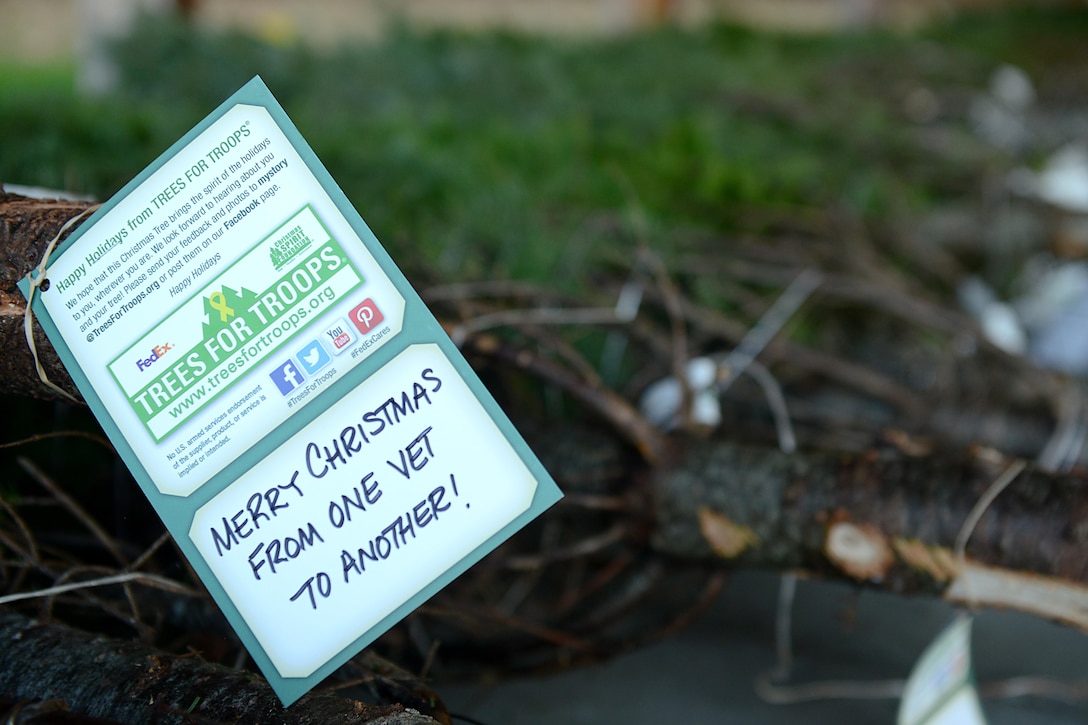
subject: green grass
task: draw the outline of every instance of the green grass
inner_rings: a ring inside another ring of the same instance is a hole
[[[30,74],[0,67],[0,178],[109,196],[252,75],[260,73],[376,234],[411,272],[447,280],[512,277],[534,279],[571,291],[582,289],[604,258],[628,258],[636,241],[650,243],[666,260],[683,253],[729,254],[720,240],[806,227],[808,220],[842,212],[874,226],[974,192],[979,175],[1010,162],[975,141],[956,118],[945,124],[954,143],[937,155],[902,113],[902,98],[916,84],[964,92],[983,87],[996,63],[1057,54],[1068,64],[1085,36],[1081,14],[1023,12],[966,19],[913,36],[876,32],[824,37],[790,37],[715,25],[691,32],[670,28],[591,42],[494,34],[396,32],[380,43],[327,51],[274,47],[242,35],[201,33],[170,23],[147,24],[117,50],[124,70],[123,92],[112,98],[82,99],[71,94],[71,69],[53,68]],[[641,229],[631,225],[632,213],[645,222]]]
[[[70,61],[57,61],[39,64],[20,63],[9,61],[0,61],[0,98],[19,97],[26,99],[51,95],[71,95],[75,84],[75,68]]]

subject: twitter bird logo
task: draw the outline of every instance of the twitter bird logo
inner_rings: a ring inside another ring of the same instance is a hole
[[[308,344],[296,353],[296,357],[304,370],[309,376],[330,362],[330,356],[322,344],[319,339],[312,339]]]

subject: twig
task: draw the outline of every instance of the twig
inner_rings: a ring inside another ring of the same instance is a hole
[[[689,421],[691,408],[692,395],[685,370],[689,359],[688,338],[682,301],[681,297],[662,260],[646,246],[639,251],[639,263],[649,266],[663,303],[669,322],[671,345],[671,368],[673,376],[681,383],[682,397],[679,413],[682,421]]]
[[[129,582],[140,582],[175,593],[190,595],[197,595],[194,591],[177,582],[156,575],[138,572],[129,572],[93,580],[65,584],[34,591],[7,595],[0,598],[0,605],[30,599],[55,596],[66,592]]]
[[[573,369],[578,376],[590,387],[601,388],[604,384],[599,373],[572,344],[563,338],[544,328],[529,327],[520,328],[519,332],[526,337],[537,342],[542,349],[550,350],[557,359]]]
[[[830,680],[797,685],[780,685],[772,683],[765,674],[758,677],[755,682],[755,688],[757,695],[770,704],[782,705],[829,699],[891,699],[901,697],[906,681],[902,679],[896,679],[869,681]]]
[[[476,317],[458,325],[449,334],[457,346],[462,346],[467,338],[482,331],[498,327],[517,325],[562,325],[621,324],[627,321],[619,319],[614,308],[585,308],[581,309],[540,308],[523,310],[505,310]]]
[[[1037,460],[1039,467],[1049,472],[1066,473],[1076,464],[1085,443],[1088,424],[1085,420],[1085,396],[1084,389],[1078,381],[1070,379],[1064,382],[1057,401],[1057,424]]]
[[[763,357],[769,361],[787,361],[792,365],[811,374],[819,375],[888,403],[905,412],[908,417],[914,417],[929,411],[917,393],[889,377],[870,368],[842,357],[786,340],[778,339],[769,342]],[[730,341],[742,339],[747,330],[740,322],[717,311],[702,307],[689,300],[682,300],[684,315],[696,329],[706,336],[721,337]]]
[[[586,653],[594,652],[595,648],[593,644],[577,636],[515,617],[495,612],[481,613],[473,612],[462,606],[456,608],[433,605],[424,605],[419,612],[453,620],[460,620],[472,623],[484,621],[490,626],[498,624],[508,629],[530,635],[542,641],[558,646]]]
[[[29,459],[21,456],[16,459],[19,465],[63,504],[103,545],[114,557],[121,566],[126,566],[129,562],[116,543],[80,505],[59,487]]]
[[[16,511],[9,503],[0,497],[0,506],[9,514],[24,537],[26,541],[29,551],[25,552],[5,538],[5,544],[14,551],[18,552],[26,558],[32,563],[36,564],[41,561],[35,540],[29,528]]]
[[[433,286],[421,291],[421,296],[429,302],[461,301],[467,299],[486,297],[520,298],[525,299],[559,299],[553,291],[526,282],[513,280],[485,280],[481,281]]]
[[[85,438],[101,445],[112,453],[116,452],[113,446],[108,439],[104,437],[91,432],[75,430],[64,430],[37,434],[21,439],[5,443],[0,443],[0,449],[16,447],[54,438],[79,437]]]
[[[503,563],[505,567],[513,570],[526,571],[536,569],[551,563],[575,559],[602,551],[608,547],[623,540],[629,534],[626,524],[618,523],[603,533],[588,537],[572,545],[538,555],[509,557]]]
[[[690,626],[711,606],[724,587],[727,575],[725,571],[717,570],[709,577],[702,591],[692,604],[681,611],[673,619],[649,634],[642,637],[634,644],[639,646],[669,638]]]
[[[100,608],[112,616],[134,628],[142,640],[149,641],[153,630],[139,618],[139,614],[134,605],[129,582],[122,582],[120,585],[125,593],[126,599],[131,609],[127,614],[114,602],[94,596],[88,589],[94,587],[81,587],[78,583],[74,584],[80,596],[88,602]],[[86,572],[92,572],[113,571],[107,567],[95,566],[73,566],[62,573],[54,576],[54,588],[65,586],[73,586],[62,583]],[[51,616],[57,594],[44,594],[41,596],[45,601],[41,608]],[[39,568],[43,573],[52,574],[50,570],[44,566]]]
[[[778,601],[776,610],[775,629],[775,647],[777,659],[777,666],[773,672],[772,679],[777,680],[787,679],[792,669],[792,608],[796,593],[797,575],[793,572],[787,572],[780,577]]]
[[[620,496],[599,494],[588,494],[574,492],[565,494],[563,499],[559,502],[559,506],[573,506],[589,510],[606,511],[626,511],[630,509],[630,503],[624,498]]]
[[[470,351],[502,359],[530,372],[566,391],[610,422],[620,434],[637,448],[644,459],[651,463],[659,462],[664,456],[664,441],[660,433],[649,424],[628,401],[604,386],[592,386],[578,378],[569,371],[527,350],[514,347],[494,337],[483,335],[472,338]]]
[[[976,526],[985,512],[1001,492],[1019,476],[1026,466],[1026,462],[1020,458],[1011,463],[983,494],[969,513],[956,537],[953,553],[959,562],[963,560],[967,543]]]
[[[779,384],[772,374],[761,364],[753,360],[748,363],[747,374],[757,382],[763,390],[776,425],[779,448],[783,453],[792,453],[796,451],[797,445],[783,393]]]
[[[132,570],[139,569],[158,549],[171,540],[171,536],[168,531],[164,531],[164,533],[146,550],[128,567]]]
[[[559,600],[556,611],[560,615],[564,615],[591,595],[602,589],[631,566],[635,563],[635,554],[629,550],[621,550],[618,555],[610,560],[586,582],[577,587],[568,586],[564,594]]]
[[[1023,676],[979,684],[979,691],[984,698],[1001,699],[1029,696],[1044,697],[1072,702],[1088,700],[1088,682],[1080,682],[1068,683],[1044,677],[1032,676]]]
[[[822,274],[814,269],[805,269],[800,273],[719,365],[726,376],[716,386],[719,394],[725,392],[736,379],[767,346],[773,338],[792,317],[800,307],[821,284],[823,279]]]
[[[791,572],[781,576],[775,622],[775,646],[777,661],[775,669],[758,675],[753,685],[757,695],[770,704],[790,704],[823,699],[884,699],[900,697],[906,681],[901,679],[863,682],[859,681],[824,681],[795,685],[784,685],[778,683],[788,677],[792,668],[792,612],[796,591],[797,576]]]
[[[669,572],[664,561],[660,559],[651,559],[648,564],[640,568],[635,569],[632,575],[624,581],[620,591],[599,606],[596,611],[590,612],[579,624],[579,630],[593,633],[601,641],[605,640],[603,634],[607,628],[635,609],[648,595],[660,590],[660,585]]]

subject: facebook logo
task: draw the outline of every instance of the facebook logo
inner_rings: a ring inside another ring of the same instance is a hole
[[[331,360],[329,355],[324,348],[319,339],[314,339],[298,352],[296,357],[307,374],[312,375]]]
[[[305,378],[295,365],[293,361],[289,359],[284,363],[270,373],[270,377],[280,391],[282,395],[287,395],[302,383]]]

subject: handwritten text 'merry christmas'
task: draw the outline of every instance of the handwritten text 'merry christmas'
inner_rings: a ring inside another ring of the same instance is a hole
[[[404,511],[378,520],[386,524],[377,534],[371,522],[380,509],[386,485],[378,472],[396,473],[398,480],[412,481],[436,458],[435,427],[426,423],[426,413],[443,388],[443,383],[432,368],[424,368],[411,386],[364,413],[330,440],[308,442],[303,446],[298,467],[285,477],[288,482],[252,492],[244,506],[207,531],[218,558],[247,551],[248,568],[256,583],[288,570],[309,551],[318,551],[333,531],[340,532],[353,525],[367,527],[360,546],[341,548],[339,566],[344,585],[406,546],[451,509],[451,499],[459,495],[455,475],[451,473]],[[288,523],[289,535],[267,536],[273,526],[278,534],[285,529],[281,522],[292,516],[292,505],[309,495],[324,495],[328,501],[323,519]],[[324,570],[309,575],[289,599],[307,601],[315,610],[320,600],[331,596],[334,579]],[[379,441],[386,443],[393,428],[403,429],[414,421],[419,431],[390,455],[380,454]],[[364,463],[365,474],[351,477],[354,483],[332,495],[326,482],[342,478],[331,474],[349,469],[356,462]],[[379,461],[376,471],[370,461]]]

